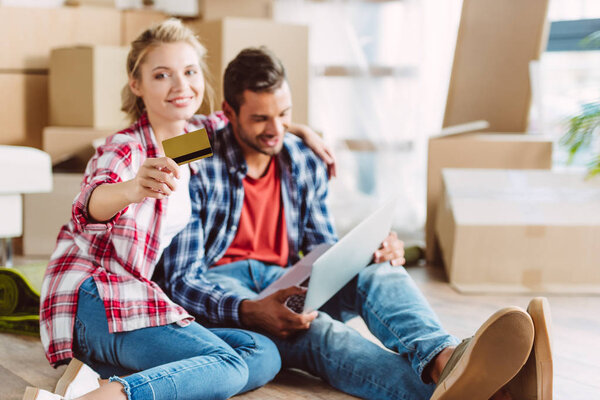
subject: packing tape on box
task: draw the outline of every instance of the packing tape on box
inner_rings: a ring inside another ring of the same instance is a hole
[[[500,189],[502,188],[477,188],[461,189],[452,188],[450,197],[458,199],[489,200],[491,199],[499,201],[523,204],[531,204],[535,205],[544,204],[563,204],[565,203],[576,204],[600,202],[600,189],[587,189],[579,188],[576,192],[572,189],[564,188],[537,187],[526,190],[516,190],[512,188]]]
[[[540,238],[545,236],[546,234],[547,229],[545,226],[537,225],[533,225],[529,226],[525,226],[525,235],[526,237],[535,238]]]
[[[522,284],[527,287],[531,288],[535,288],[541,286],[543,274],[541,269],[527,269],[522,271],[521,280]]]
[[[41,286],[46,268],[46,263],[42,264],[28,265],[8,268],[4,267],[0,267],[0,332],[6,332],[38,336],[39,334],[39,307]]]

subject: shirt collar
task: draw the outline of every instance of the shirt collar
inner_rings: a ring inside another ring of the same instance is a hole
[[[247,173],[247,164],[243,155],[243,152],[234,135],[231,123],[228,123],[226,127],[221,131],[216,133],[219,137],[219,142],[224,146],[224,154],[228,170],[232,174],[236,173],[244,177]]]

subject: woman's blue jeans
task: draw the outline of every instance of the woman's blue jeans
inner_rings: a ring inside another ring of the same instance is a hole
[[[429,399],[434,389],[434,385],[423,382],[424,370],[441,349],[458,344],[458,340],[445,331],[424,297],[403,267],[393,267],[388,263],[369,265],[321,308],[318,316],[307,331],[303,331],[288,339],[271,338],[279,349],[284,367],[301,369],[322,378],[338,389],[359,397],[369,399]],[[208,280],[248,298],[252,298],[286,271],[282,268],[251,260],[247,260],[211,268],[205,275]],[[382,348],[366,339],[343,322],[355,316],[361,316],[371,331],[386,348]]]
[[[176,324],[140,329],[135,331],[110,334],[103,304],[93,279],[89,278],[80,287],[74,334],[74,350],[76,357],[98,372],[104,378],[110,377],[122,383],[129,400],[164,399],[224,399],[241,392],[254,389],[265,384],[275,376],[281,367],[280,355],[273,342],[260,334],[238,329],[206,329],[196,322],[182,328]]]

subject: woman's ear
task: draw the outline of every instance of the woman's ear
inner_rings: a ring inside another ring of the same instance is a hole
[[[130,77],[128,82],[130,90],[131,90],[133,94],[139,97],[142,97],[142,92],[140,88],[140,84],[139,80],[132,77]]]

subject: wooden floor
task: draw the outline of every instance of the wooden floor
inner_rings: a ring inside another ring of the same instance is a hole
[[[552,308],[553,326],[555,377],[555,400],[600,400],[600,297],[568,296],[548,296]],[[529,297],[518,295],[492,295],[478,296],[457,294],[446,282],[441,270],[431,267],[413,267],[408,270],[422,290],[448,331],[459,337],[470,336],[488,316],[501,307],[511,305],[526,307]],[[54,370],[47,363],[38,339],[0,333],[0,400],[20,400],[27,385],[52,389],[65,367]],[[245,400],[294,399],[349,399],[353,398],[335,390],[317,379],[293,372],[286,371],[281,373],[274,381],[263,388],[236,398]],[[350,324],[362,333],[369,334],[361,320],[355,319]]]

